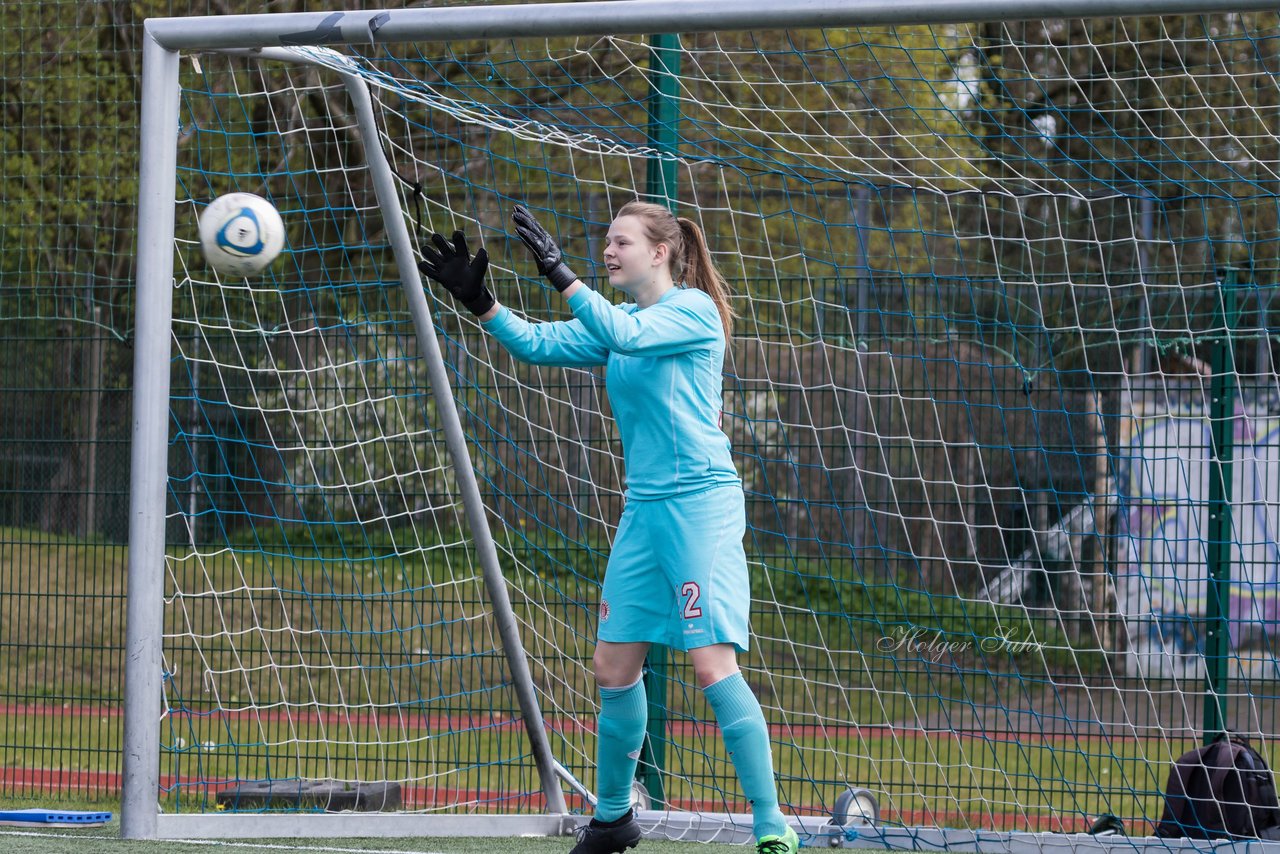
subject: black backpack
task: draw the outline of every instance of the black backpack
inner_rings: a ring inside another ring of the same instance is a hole
[[[1273,776],[1264,759],[1242,736],[1224,733],[1211,743],[1188,752],[1178,759],[1169,775],[1164,812],[1156,830],[1157,836],[1167,838],[1217,839],[1232,838],[1280,839],[1280,805]]]

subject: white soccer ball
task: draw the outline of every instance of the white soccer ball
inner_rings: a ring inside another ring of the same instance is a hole
[[[222,275],[240,277],[250,276],[263,270],[276,259],[283,247],[285,232],[283,221],[275,207],[262,197],[248,193],[231,193],[220,196],[204,209],[199,218],[199,233],[204,256],[211,267]]]

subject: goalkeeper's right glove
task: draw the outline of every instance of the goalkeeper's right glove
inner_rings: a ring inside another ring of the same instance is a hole
[[[516,205],[512,217],[519,236],[534,256],[539,272],[548,279],[557,290],[562,293],[578,278],[564,262],[562,252],[548,231],[539,224],[527,208],[522,205]]]
[[[419,262],[419,270],[426,276],[439,283],[456,299],[477,316],[485,314],[496,304],[496,300],[484,283],[488,262],[487,251],[483,248],[479,249],[474,258],[470,256],[465,237],[461,231],[454,231],[452,246],[440,233],[434,233],[431,238],[436,247],[423,246],[424,261]]]

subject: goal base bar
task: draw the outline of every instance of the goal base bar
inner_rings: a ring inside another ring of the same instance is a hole
[[[307,813],[227,813],[162,815],[158,817],[157,839],[211,839],[399,837],[466,837],[562,836],[570,834],[581,817],[569,815],[456,815],[361,813],[355,812],[321,814]]]
[[[486,837],[539,836],[568,836],[591,816],[576,814],[552,815],[461,815],[406,813],[343,812],[333,813],[299,812],[244,813],[238,812],[159,815],[157,839],[207,839],[474,836]],[[645,839],[740,843],[753,840],[750,814],[696,813],[641,810],[636,813]],[[843,830],[830,825],[828,818],[816,817],[790,818],[791,825],[813,845],[839,845],[833,840],[844,836]]]

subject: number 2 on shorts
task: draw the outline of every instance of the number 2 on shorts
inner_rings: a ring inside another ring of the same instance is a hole
[[[684,598],[685,602],[682,613],[683,617],[689,619],[700,617],[702,616],[702,609],[697,605],[700,595],[700,590],[699,586],[696,582],[688,581],[681,586],[681,594]]]

